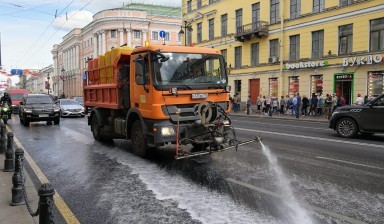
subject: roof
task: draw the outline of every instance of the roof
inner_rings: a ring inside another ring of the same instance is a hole
[[[173,17],[177,17],[181,18],[181,7],[176,7],[160,5],[150,4],[131,3],[122,8],[124,8],[132,10],[137,10],[146,11],[148,15],[160,15],[164,17],[168,16]]]

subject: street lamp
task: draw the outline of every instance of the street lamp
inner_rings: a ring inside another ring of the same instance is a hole
[[[48,94],[50,94],[50,75],[48,71],[47,78],[47,84]]]
[[[62,93],[62,97],[65,97],[64,90],[64,78],[65,70],[62,66],[61,72],[61,76],[59,77],[62,79],[63,85],[63,89],[62,87],[63,92]]]
[[[184,21],[184,27],[182,24],[181,29],[179,32],[179,35],[184,35],[185,41],[185,46],[187,46],[187,31],[191,32],[193,31],[192,26],[192,24],[190,22],[186,21]],[[186,31],[183,31],[183,27],[184,29]]]

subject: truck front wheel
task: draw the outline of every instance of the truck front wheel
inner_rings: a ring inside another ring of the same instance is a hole
[[[133,154],[140,157],[144,157],[146,156],[147,146],[146,140],[144,136],[142,126],[140,120],[136,120],[133,124],[131,130],[131,134],[132,150]]]

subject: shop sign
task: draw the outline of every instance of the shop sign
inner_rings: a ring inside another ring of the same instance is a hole
[[[379,63],[383,61],[383,56],[380,54],[376,54],[378,55],[371,55],[358,57],[348,58],[343,58],[343,66],[348,66],[361,65],[368,64]]]
[[[337,80],[349,80],[353,79],[353,75],[351,74],[339,74],[341,75],[336,75],[335,78]]]
[[[308,62],[292,63],[290,64],[286,63],[285,68],[285,69],[290,70],[288,69],[293,69],[310,68],[321,67],[326,66],[328,65],[328,61],[317,61],[315,62]]]

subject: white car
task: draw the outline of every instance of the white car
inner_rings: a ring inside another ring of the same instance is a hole
[[[79,116],[83,117],[85,116],[84,107],[77,102],[76,100],[72,99],[59,99],[59,105],[61,109],[61,117]]]

